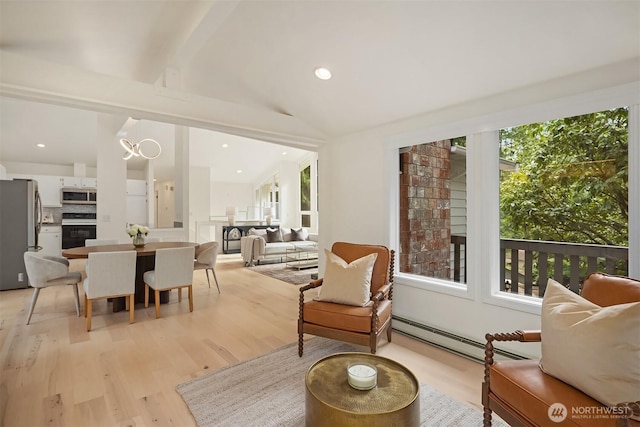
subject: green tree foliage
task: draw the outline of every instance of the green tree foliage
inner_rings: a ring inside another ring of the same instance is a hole
[[[302,211],[307,211],[311,210],[311,167],[307,166],[306,168],[300,171],[300,180],[301,208]]]
[[[501,179],[501,232],[503,237],[508,238],[628,246],[628,112],[626,108],[611,110],[500,130],[501,157],[518,163],[519,167],[517,172],[503,172]]]

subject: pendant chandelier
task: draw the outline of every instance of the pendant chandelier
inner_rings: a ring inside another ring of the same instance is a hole
[[[149,160],[154,159],[160,156],[161,152],[161,146],[156,140],[148,138],[140,141],[137,143],[133,144],[128,140],[123,138],[119,140],[121,145],[125,150],[123,157],[124,160],[127,160],[133,157],[142,157]],[[143,148],[146,144],[146,154]],[[149,148],[150,144],[151,146],[155,145],[155,148]],[[150,150],[152,154],[149,154],[149,150]]]

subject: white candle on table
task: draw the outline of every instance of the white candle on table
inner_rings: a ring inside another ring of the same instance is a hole
[[[353,364],[348,367],[348,381],[351,386],[357,389],[366,390],[370,389],[376,386],[377,380],[377,370],[373,366],[365,364]]]

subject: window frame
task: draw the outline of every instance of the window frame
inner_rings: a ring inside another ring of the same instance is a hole
[[[301,189],[300,176],[301,172],[308,167],[310,168],[310,210],[301,210],[301,191],[298,192],[298,200],[297,204],[298,216],[301,226],[302,224],[302,215],[310,215],[310,225],[309,230],[316,233],[318,229],[318,196],[317,192],[318,184],[318,157],[316,152],[306,157],[298,164],[298,188]]]
[[[397,163],[399,148],[463,135],[467,135],[467,281],[466,286],[457,286],[452,282],[399,272],[395,272],[395,283],[467,299],[479,299],[485,303],[536,314],[540,314],[541,298],[506,294],[499,291],[499,248],[500,238],[499,215],[499,130],[507,127],[539,122],[625,106],[629,108],[629,276],[640,278],[640,109],[638,102],[640,83],[635,82],[606,89],[529,105],[504,111],[494,111],[482,116],[446,121],[449,117],[444,111],[431,120],[442,119],[442,124],[427,124],[415,131],[387,136],[385,140],[390,184],[389,229],[390,247],[399,248],[399,177]]]

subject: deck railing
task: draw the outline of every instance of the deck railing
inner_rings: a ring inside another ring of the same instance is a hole
[[[579,293],[583,280],[589,273],[598,271],[613,274],[628,275],[628,247],[615,246],[511,239],[500,239],[500,290],[525,295],[542,297],[549,277],[569,287],[572,291]],[[466,256],[460,256],[461,253],[466,254],[466,236],[452,236],[452,277],[454,281],[466,282]]]

